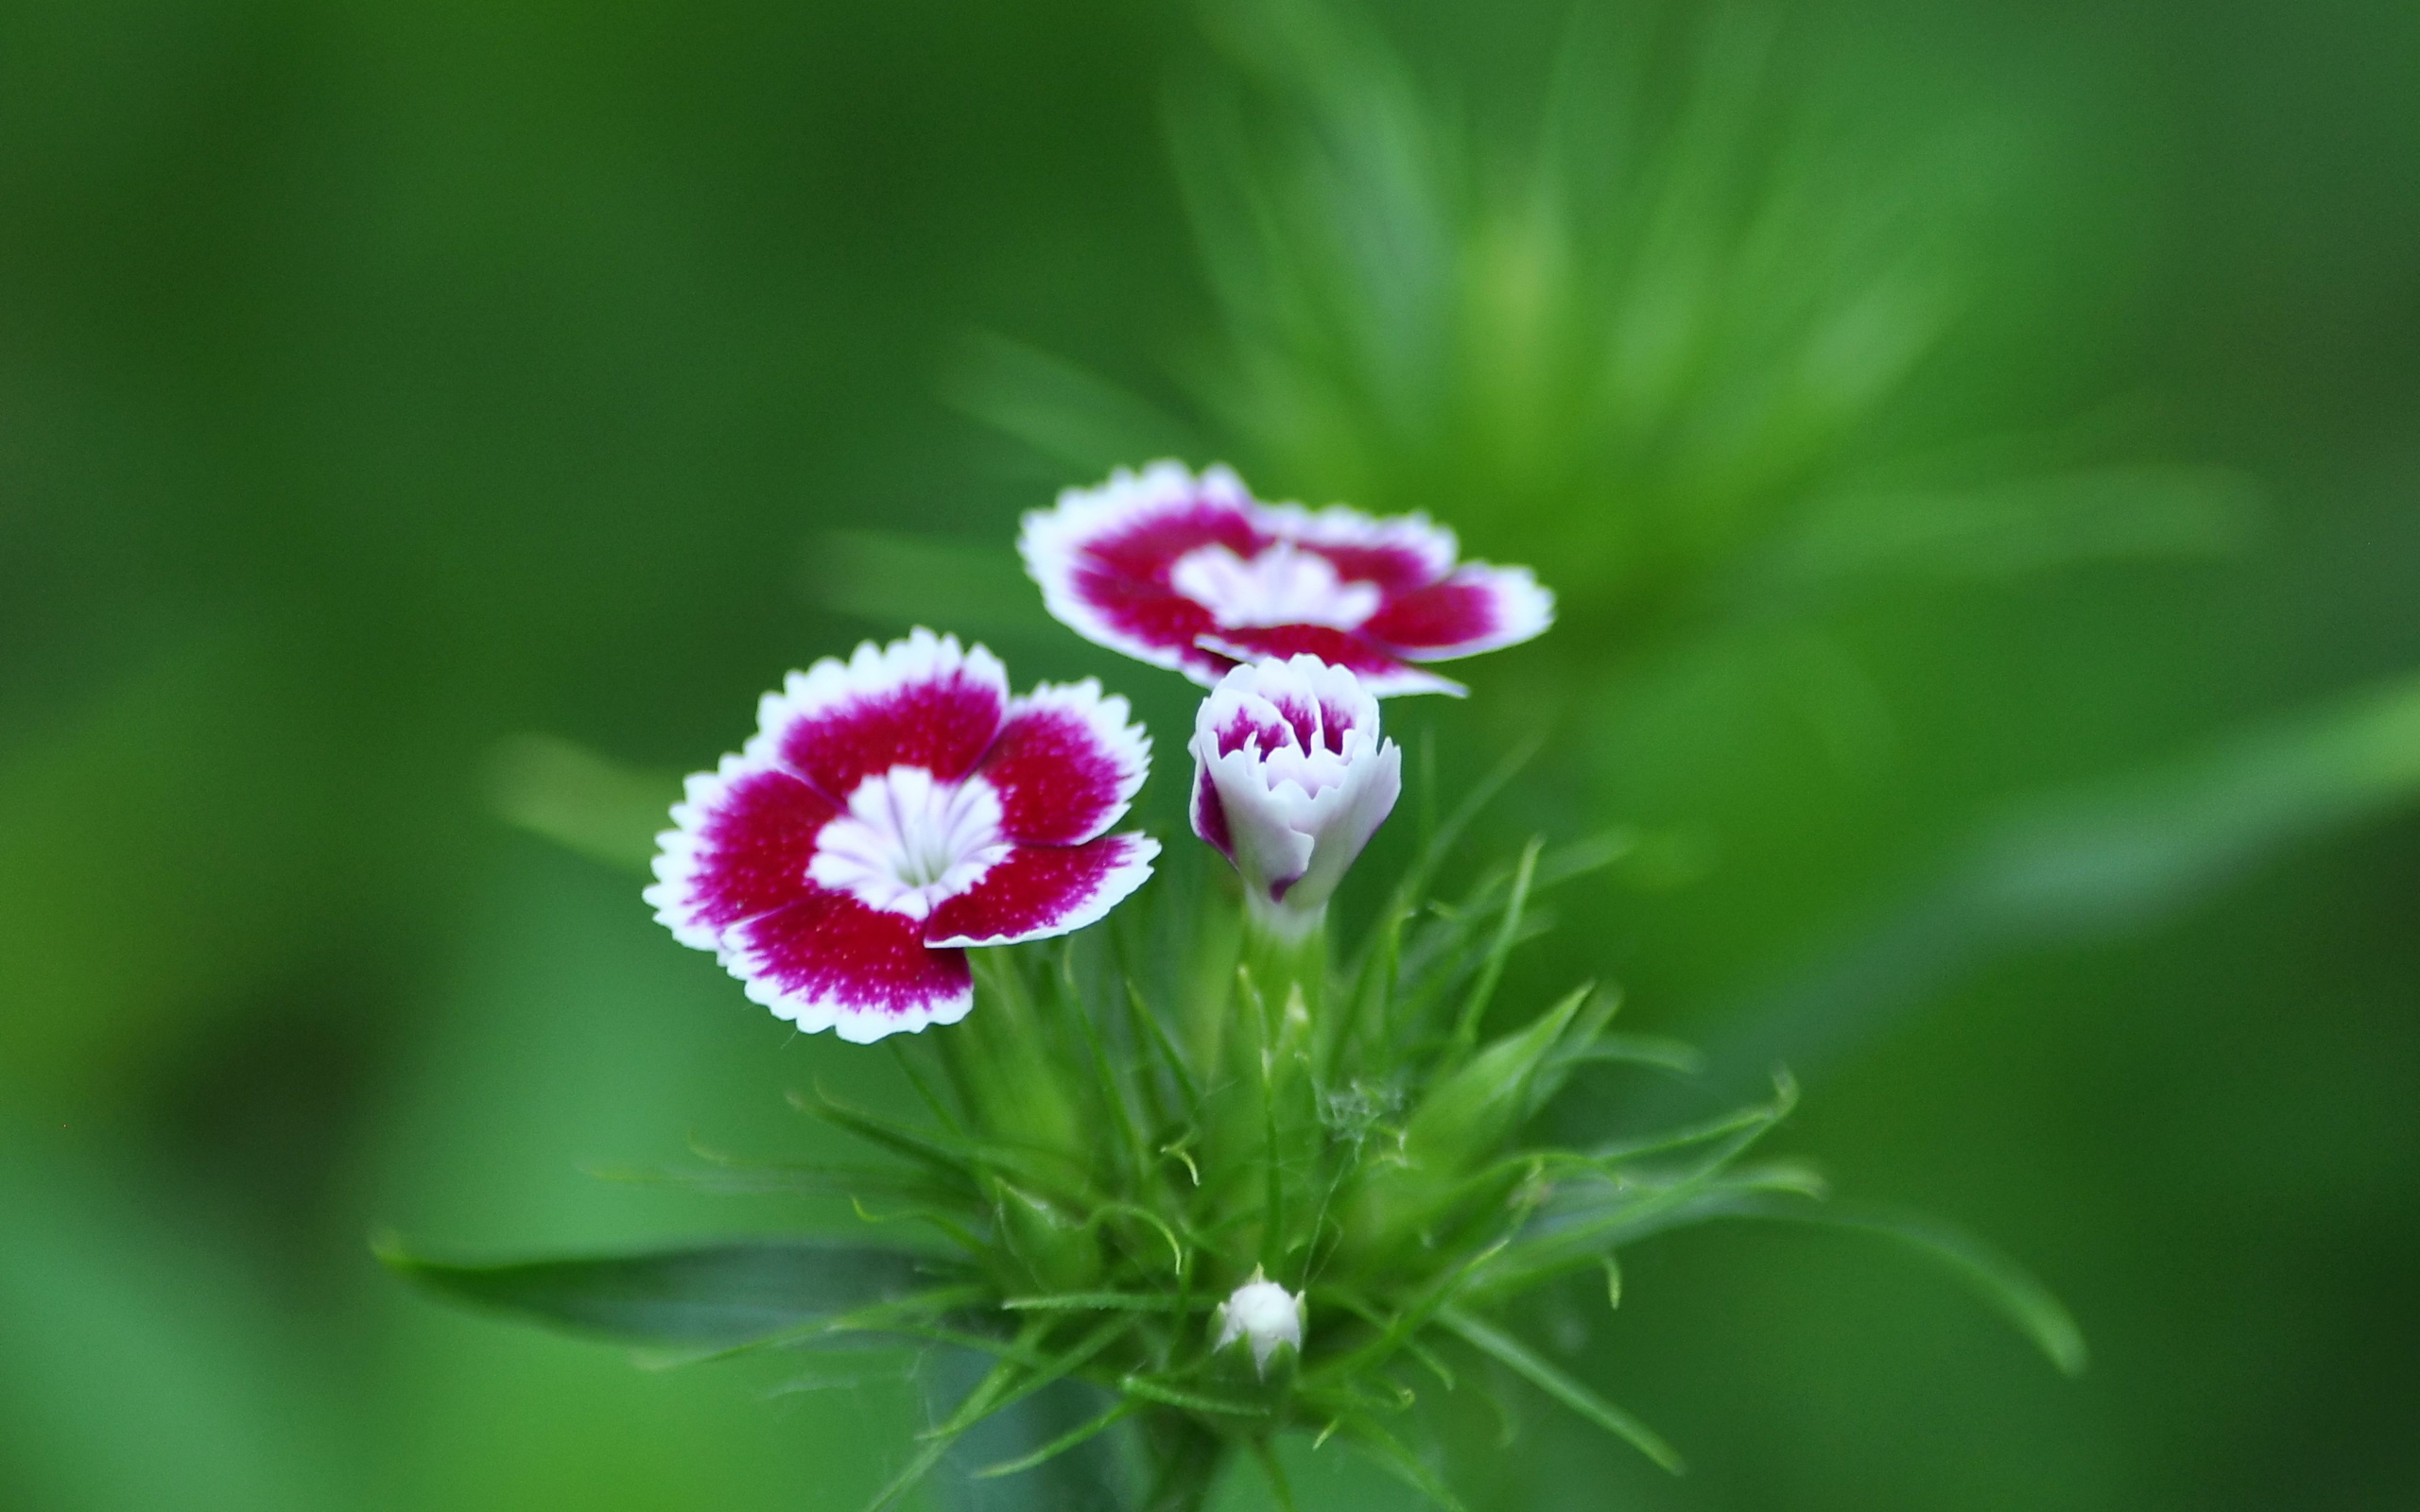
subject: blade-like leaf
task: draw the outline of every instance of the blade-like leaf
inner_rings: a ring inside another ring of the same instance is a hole
[[[1938,988],[1995,955],[2048,942],[2110,935],[2165,918],[2299,842],[2420,804],[2420,677],[2415,675],[2235,737],[2172,765],[2135,774],[2107,786],[2025,802],[1984,829],[1935,876],[1830,951],[1730,1015],[1734,1027],[1708,1053],[1710,1066],[1737,1079],[1779,1058],[1817,1074],[1939,994]]]
[[[570,742],[544,734],[526,733],[501,739],[490,753],[485,777],[493,812],[507,822],[595,861],[644,875],[656,850],[655,834],[669,826],[668,811],[681,793],[675,776],[630,768]]]
[[[451,1298],[503,1310],[567,1328],[637,1344],[738,1344],[910,1293],[929,1284],[934,1262],[910,1252],[869,1246],[769,1239],[609,1256],[537,1260],[495,1264],[453,1263],[410,1254],[392,1243],[379,1246],[378,1258],[393,1271]]]
[[[2019,1264],[1962,1228],[1927,1217],[1872,1209],[1818,1207],[1774,1195],[1747,1194],[1732,1198],[1720,1215],[1803,1223],[1876,1235],[1894,1241],[1947,1269],[2028,1337],[2065,1375],[2079,1375],[2088,1364],[2088,1349],[2080,1328],[2059,1298]]]
[[[989,1466],[973,1472],[976,1479],[990,1479],[1010,1476],[1033,1469],[1076,1448],[1142,1409],[1135,1401],[1120,1401],[1102,1414],[1022,1456]]]
[[[1678,1474],[1685,1469],[1679,1455],[1668,1443],[1634,1417],[1606,1401],[1512,1337],[1466,1313],[1448,1307],[1438,1314],[1439,1324],[1528,1380],[1574,1411],[1627,1441],[1666,1470]]]

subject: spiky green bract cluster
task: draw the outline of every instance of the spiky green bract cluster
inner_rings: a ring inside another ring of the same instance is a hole
[[[1459,1349],[1491,1354],[1670,1466],[1678,1461],[1663,1441],[1482,1318],[1497,1303],[1557,1274],[1599,1263],[1620,1242],[1751,1194],[1806,1191],[1804,1173],[1735,1163],[1789,1100],[1641,1147],[1601,1152],[1525,1146],[1519,1133],[1583,1062],[1669,1054],[1607,1035],[1615,996],[1582,986],[1481,1039],[1506,957],[1523,936],[1536,895],[1608,853],[1588,845],[1550,853],[1534,845],[1449,905],[1428,902],[1425,864],[1408,877],[1359,950],[1333,962],[1321,936],[1298,944],[1257,936],[1223,900],[1183,909],[1196,928],[1168,930],[1168,906],[1055,948],[986,953],[978,971],[978,1007],[961,1026],[903,1046],[903,1059],[925,1094],[930,1119],[911,1127],[821,1090],[803,1106],[898,1157],[895,1190],[958,1254],[935,1271],[931,1324],[961,1339],[986,1314],[996,1321],[981,1342],[997,1363],[934,1443],[1058,1376],[1077,1375],[1115,1393],[1105,1412],[1041,1454],[1136,1416],[1160,1468],[1147,1505],[1189,1506],[1206,1486],[1203,1465],[1291,1430],[1353,1439],[1446,1505],[1453,1498],[1393,1423],[1426,1383],[1452,1386]],[[1259,1274],[1306,1297],[1305,1347],[1280,1350],[1264,1376],[1244,1349],[1217,1349],[1212,1309]]]
[[[1616,853],[1615,843],[1528,848],[1448,902],[1431,898],[1435,867],[1485,789],[1426,849],[1353,952],[1256,936],[1237,905],[1183,869],[1155,883],[1150,902],[1069,941],[977,953],[977,1007],[960,1025],[891,1042],[926,1111],[905,1121],[821,1084],[793,1100],[881,1153],[866,1165],[717,1163],[705,1185],[846,1194],[888,1243],[841,1246],[781,1241],[507,1266],[448,1266],[388,1251],[389,1263],[456,1296],[614,1335],[717,1353],[883,1335],[976,1351],[991,1363],[872,1503],[892,1504],[983,1420],[1070,1378],[1101,1388],[1097,1415],[977,1474],[1027,1471],[1125,1423],[1150,1468],[1140,1505],[1154,1512],[1198,1508],[1222,1462],[1240,1450],[1260,1460],[1289,1504],[1270,1442],[1287,1432],[1353,1442],[1446,1507],[1457,1500],[1404,1428],[1419,1392],[1483,1390],[1456,1365],[1489,1358],[1672,1469],[1680,1460],[1665,1440],[1526,1345],[1499,1318],[1505,1303],[1562,1275],[1602,1267],[1617,1300],[1616,1250],[1647,1235],[1711,1218],[1803,1217],[1887,1231],[1953,1266],[2067,1366],[2081,1364],[2081,1343],[2059,1306],[2020,1271],[1953,1230],[1828,1209],[1804,1167],[1742,1160],[1794,1100],[1786,1075],[1765,1104],[1624,1143],[1574,1149],[1524,1143],[1524,1132],[1582,1065],[1623,1060],[1686,1069],[1681,1046],[1609,1033],[1616,995],[1585,985],[1544,1005],[1496,1001],[1507,957],[1539,926],[1540,895]],[[1276,1348],[1264,1369],[1240,1339],[1219,1349],[1218,1306],[1261,1276],[1304,1298],[1302,1346]]]

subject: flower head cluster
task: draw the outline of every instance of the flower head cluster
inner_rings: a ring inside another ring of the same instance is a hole
[[[973,1003],[965,949],[1063,935],[1098,919],[1149,877],[1158,843],[1141,834],[1108,834],[1145,779],[1150,744],[1119,699],[1089,680],[1011,697],[1003,666],[987,651],[922,630],[882,648],[862,644],[850,661],[823,660],[761,701],[758,734],[714,772],[693,776],[662,845],[648,900],[682,942],[715,952],[753,998],[802,1027],[861,1041],[961,1019]]]
[[[1616,1001],[1583,986],[1488,1040],[1505,954],[1523,935],[1538,858],[1474,871],[1451,906],[1430,906],[1439,851],[1425,850],[1358,950],[1332,971],[1323,923],[1331,896],[1401,793],[1401,750],[1381,733],[1379,696],[1451,687],[1413,663],[1520,641],[1546,627],[1552,605],[1525,571],[1457,563],[1452,537],[1426,522],[1255,503],[1229,472],[1156,465],[1028,518],[1023,547],[1052,608],[1083,634],[1211,684],[1191,730],[1190,825],[1240,876],[1245,928],[1186,915],[1046,961],[1030,951],[984,957],[985,1010],[948,1040],[940,1091],[900,1047],[940,1125],[925,1129],[819,1091],[805,1108],[910,1164],[784,1167],[784,1181],[905,1196],[935,1246],[746,1244],[561,1262],[495,1271],[392,1259],[457,1295],[660,1343],[801,1343],[846,1332],[969,1344],[995,1357],[989,1371],[875,1503],[889,1506],[975,1422],[1058,1381],[1081,1378],[1116,1394],[1115,1408],[991,1472],[1029,1469],[1139,1416],[1158,1508],[1199,1508],[1225,1454],[1289,1432],[1344,1436],[1450,1507],[1453,1496],[1382,1418],[1412,1400],[1406,1376],[1449,1339],[1538,1386],[1673,1469],[1670,1446],[1487,1315],[1528,1290],[1604,1263],[1631,1240],[1692,1222],[1806,1214],[1817,1194],[1797,1166],[1740,1159],[1791,1107],[1786,1077],[1770,1103],[1641,1141],[1586,1148],[1523,1145],[1523,1127],[1582,1066],[1640,1057],[1605,1033]],[[860,1041],[964,1018],[974,1002],[971,949],[1064,935],[1099,919],[1150,877],[1157,843],[1114,828],[1146,780],[1150,744],[1121,700],[1088,681],[1015,696],[991,653],[922,630],[793,675],[761,704],[756,736],[686,788],[646,896],[681,941],[711,952],[778,1016]],[[2063,1365],[2081,1365],[2082,1341],[2035,1287],[1929,1228],[1911,1237],[1993,1286]],[[599,1307],[598,1296],[647,1297],[641,1308]]]
[[[1419,665],[1504,647],[1533,638],[1552,624],[1553,599],[1526,568],[1460,562],[1456,536],[1422,515],[1378,518],[1340,507],[1315,510],[1255,501],[1230,470],[1212,466],[1197,477],[1180,463],[1163,460],[1136,473],[1120,470],[1098,489],[1066,490],[1053,508],[1026,516],[1019,547],[1053,614],[1091,641],[1211,685],[1239,662],[1307,654],[1357,675],[1376,696],[1464,690]]]
[[[905,640],[820,662],[762,700],[757,735],[713,772],[694,775],[661,843],[648,900],[680,940],[715,953],[755,1000],[803,1027],[864,1041],[963,1018],[974,999],[965,949],[1063,935],[1098,919],[1148,878],[1158,844],[1142,834],[1108,834],[1146,779],[1150,741],[1093,680],[1011,696],[1002,664],[985,649],[920,629]],[[1525,569],[1460,563],[1454,535],[1419,515],[1390,519],[1254,501],[1231,472],[1160,462],[1026,517],[1020,547],[1052,610],[1082,635],[1216,686],[1196,717],[1191,826],[1239,870],[1253,919],[1281,939],[1316,931],[1336,885],[1400,795],[1400,750],[1379,735],[1379,695],[1461,689],[1411,662],[1463,656],[1534,637],[1551,622],[1552,598]]]

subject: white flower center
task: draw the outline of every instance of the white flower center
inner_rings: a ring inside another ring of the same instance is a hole
[[[903,765],[865,778],[848,799],[848,812],[828,821],[818,834],[808,878],[825,888],[848,892],[870,906],[925,919],[942,901],[971,889],[1011,848],[999,832],[1002,811],[996,790],[979,775],[956,783],[938,782],[925,768]]]
[[[1207,609],[1221,627],[1235,628],[1305,624],[1355,629],[1377,611],[1383,596],[1374,583],[1342,580],[1327,557],[1277,541],[1246,560],[1222,544],[1210,543],[1183,554],[1170,568],[1170,587]]]

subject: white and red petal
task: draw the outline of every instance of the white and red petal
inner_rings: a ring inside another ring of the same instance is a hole
[[[1042,684],[1011,703],[1005,722],[978,771],[996,792],[1001,808],[1000,832],[1011,841],[1061,845],[1081,844],[1105,833],[1125,812],[1148,773],[1150,741],[1143,728],[1130,721],[1130,706],[1124,697],[1105,695],[1097,680],[1088,679],[1073,684]]]
[[[1358,628],[1364,634],[1412,660],[1436,660],[1463,657],[1519,644],[1543,633],[1553,622],[1554,599],[1527,568],[1473,563],[1458,568],[1446,579],[1390,599]]]
[[[973,1003],[971,972],[961,952],[928,946],[921,922],[895,912],[871,908],[848,895],[810,886],[805,895],[785,907],[751,919],[727,932],[722,954],[728,971],[744,982],[748,996],[809,1033],[830,1028],[841,1039],[860,1043],[963,1018]]]
[[[1467,691],[1461,684],[1410,664],[1408,661],[1360,632],[1310,625],[1224,629],[1201,637],[1202,649],[1217,654],[1225,667],[1269,659],[1286,660],[1304,654],[1354,672],[1373,696],[1382,697],[1410,694],[1440,693],[1460,696]]]
[[[1242,559],[1255,556],[1271,539],[1254,524],[1256,506],[1232,471],[1213,466],[1197,477],[1180,463],[1163,460],[1137,473],[1120,469],[1098,489],[1063,490],[1053,508],[1028,513],[1023,522],[1018,548],[1029,574],[1042,588],[1048,611],[1087,639],[1139,660],[1181,671],[1205,683],[1216,679],[1225,663],[1197,646],[1198,637],[1218,626],[1208,610],[1172,588],[1169,576],[1180,558],[1203,547],[1219,546]]]
[[[1333,564],[1341,580],[1372,584],[1388,597],[1409,593],[1443,578],[1455,566],[1460,549],[1454,533],[1420,513],[1378,518],[1342,505],[1313,510],[1297,504],[1257,505],[1254,522],[1270,537],[1316,551]]]
[[[939,947],[1011,944],[1063,935],[1095,922],[1147,881],[1160,848],[1157,841],[1136,833],[1103,836],[1077,846],[1017,846],[972,888],[939,904],[926,923],[925,939]]]
[[[1380,519],[1340,505],[1313,511],[1296,504],[1262,505],[1223,467],[1196,475],[1173,461],[1116,472],[1099,489],[1064,490],[1054,508],[1027,515],[1019,547],[1053,614],[1090,640],[1211,685],[1239,662],[1310,653],[1359,673],[1376,695],[1461,691],[1458,684],[1407,664],[1495,649],[1531,638],[1551,624],[1554,601],[1526,569],[1458,564],[1454,533],[1419,514]]]
[[[806,875],[820,830],[839,812],[838,806],[799,777],[734,756],[726,756],[716,772],[696,774],[687,779],[684,799],[670,811],[676,828],[657,836],[661,849],[652,866],[658,882],[642,895],[678,939],[693,948],[717,950],[730,927],[799,900],[807,887]]]
[[[1010,698],[1005,669],[984,646],[962,649],[957,639],[920,628],[884,647],[862,644],[847,662],[829,658],[787,678],[782,692],[767,695],[759,708],[759,730],[744,753],[761,765],[779,765],[804,777],[835,799],[845,799],[867,778],[901,766],[921,767],[942,782],[957,782],[974,768],[998,732]]]

